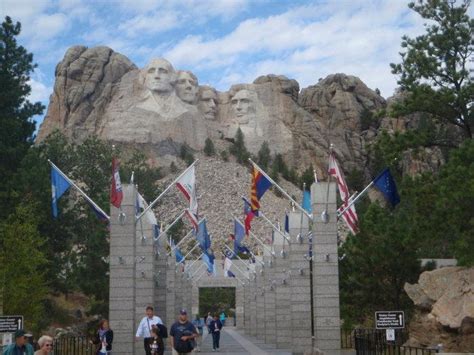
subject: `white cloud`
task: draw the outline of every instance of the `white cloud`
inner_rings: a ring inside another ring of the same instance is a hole
[[[44,103],[42,104],[47,104],[49,101],[49,97],[52,93],[53,90],[52,87],[49,87],[44,84],[43,83],[32,78],[28,83],[31,87],[31,92],[28,98],[29,101],[34,103],[38,101]]]
[[[0,12],[2,20],[7,15],[11,17],[14,22],[19,21],[23,24],[24,23],[30,23],[34,18],[45,11],[52,4],[52,0],[39,0],[35,1],[27,0],[2,0],[0,3]]]
[[[177,27],[180,23],[178,13],[172,11],[170,12],[157,12],[153,14],[149,15],[140,15],[136,16],[129,20],[120,24],[119,28],[119,32],[124,33],[129,37],[134,37],[138,35],[142,36],[145,32],[148,35],[156,33],[164,32],[173,28]]]
[[[36,20],[33,27],[35,32],[34,36],[38,39],[47,39],[52,38],[65,31],[69,27],[70,23],[68,18],[65,14],[59,13],[49,15],[47,14],[40,15]]]

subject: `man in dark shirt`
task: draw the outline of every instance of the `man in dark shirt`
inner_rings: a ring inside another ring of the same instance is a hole
[[[178,321],[173,324],[170,330],[170,338],[173,355],[178,355],[187,354],[191,353],[194,347],[194,339],[198,337],[198,333],[194,325],[190,322],[187,317],[187,312],[185,309],[181,309]]]
[[[32,335],[26,334],[24,330],[17,330],[15,333],[15,343],[11,344],[4,349],[3,355],[33,355],[34,351],[33,347],[28,342],[27,337]]]

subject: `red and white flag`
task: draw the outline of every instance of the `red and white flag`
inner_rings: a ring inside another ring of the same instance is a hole
[[[193,166],[188,169],[184,175],[180,177],[176,183],[176,185],[183,194],[188,201],[190,205],[186,212],[192,223],[196,231],[198,228],[198,206],[196,194],[195,181],[195,167]]]
[[[341,211],[345,209],[349,204],[350,193],[342,172],[339,168],[333,153],[331,153],[329,159],[329,168],[328,172],[330,176],[334,177],[337,183],[340,194],[341,200],[343,201],[342,205],[339,210]],[[351,232],[355,235],[358,231],[358,219],[354,204],[342,215],[342,217],[347,225]]]
[[[112,164],[112,173],[113,171],[112,178],[110,196],[110,200],[111,204],[115,206],[116,208],[120,208],[123,197],[123,193],[121,183],[119,172],[119,163],[117,159],[113,157]]]

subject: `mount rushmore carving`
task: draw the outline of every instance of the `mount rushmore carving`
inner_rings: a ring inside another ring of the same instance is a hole
[[[357,78],[341,74],[334,74],[301,91],[297,82],[282,76],[268,75],[257,78],[253,83],[233,85],[227,92],[220,92],[209,86],[200,86],[198,78],[188,70],[176,70],[170,62],[162,58],[153,59],[144,68],[139,69],[126,57],[106,47],[87,48],[83,46],[70,47],[56,69],[56,79],[47,114],[38,134],[38,142],[44,140],[53,130],[58,129],[73,141],[80,141],[91,135],[112,141],[127,144],[142,144],[151,146],[158,156],[176,155],[180,146],[185,143],[195,150],[202,150],[206,139],[228,141],[233,139],[238,128],[244,133],[246,145],[250,152],[257,153],[264,141],[268,142],[272,153],[280,153],[294,165],[307,166],[312,162],[321,173],[325,168],[329,143],[335,143],[336,151],[346,170],[365,165],[366,157],[365,142],[376,134],[372,131],[361,131],[360,115],[363,110],[375,111],[386,106],[385,100],[367,87]]]

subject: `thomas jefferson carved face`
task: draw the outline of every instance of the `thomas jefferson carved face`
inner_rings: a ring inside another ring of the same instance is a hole
[[[176,88],[176,92],[179,98],[183,101],[190,104],[195,104],[197,100],[198,88],[198,81],[196,76],[192,73],[188,71],[178,71],[177,76]]]
[[[203,113],[205,118],[209,120],[215,120],[217,111],[217,96],[216,91],[209,87],[202,87],[200,91],[200,95],[199,110]]]
[[[254,115],[256,111],[254,99],[252,93],[248,90],[244,89],[237,92],[232,98],[231,103],[238,123],[245,124],[249,122],[250,116]]]
[[[145,80],[144,84],[150,91],[160,93],[169,93],[173,91],[173,87],[175,83],[176,74],[174,69],[172,65],[167,60],[160,58],[151,61],[144,70],[145,72]]]

